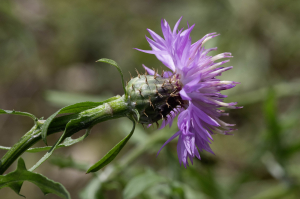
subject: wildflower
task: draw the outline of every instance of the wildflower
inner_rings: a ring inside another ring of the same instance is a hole
[[[167,67],[171,70],[164,73],[160,78],[168,78],[170,83],[174,85],[174,95],[177,95],[176,103],[164,118],[161,128],[167,125],[171,126],[174,119],[178,114],[178,125],[179,131],[177,132],[164,143],[158,153],[160,152],[165,145],[175,138],[179,136],[177,147],[177,151],[180,165],[189,166],[188,159],[193,163],[193,158],[201,159],[199,152],[205,150],[214,154],[209,145],[213,139],[212,136],[215,132],[227,135],[232,131],[233,124],[228,124],[219,119],[219,116],[229,115],[218,108],[222,107],[226,107],[231,109],[242,108],[234,106],[238,103],[225,103],[224,100],[227,96],[220,93],[220,91],[229,89],[234,87],[239,82],[229,81],[221,81],[215,77],[232,68],[232,66],[228,67],[219,67],[223,64],[229,62],[229,60],[218,62],[214,62],[220,59],[227,58],[232,58],[231,53],[226,52],[213,56],[209,56],[208,53],[218,48],[205,49],[202,44],[219,35],[215,33],[207,34],[201,39],[194,43],[191,42],[190,34],[195,25],[193,25],[185,29],[177,30],[182,17],[177,22],[172,31],[166,20],[161,20],[161,26],[164,39],[148,28],[148,30],[153,39],[146,38],[153,50],[138,50],[146,53],[153,54]],[[157,76],[156,72],[145,66],[144,67],[150,75]]]

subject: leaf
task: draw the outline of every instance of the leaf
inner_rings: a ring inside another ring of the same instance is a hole
[[[26,116],[31,118],[35,121],[37,121],[37,119],[34,115],[30,113],[17,111],[11,110],[6,110],[0,109],[0,114],[10,114],[17,115]]]
[[[123,192],[123,195],[124,199],[129,199],[134,198],[142,193],[147,189],[158,183],[164,182],[167,181],[164,177],[154,174],[156,173],[151,172],[148,172],[144,173],[131,179],[126,186]]]
[[[49,193],[51,193],[55,194],[60,197],[66,199],[70,199],[70,196],[68,192],[64,187],[64,186],[57,182],[55,182],[40,174],[35,173],[31,172],[26,169],[24,160],[21,158],[19,158],[18,163],[17,169],[14,171],[6,175],[0,176],[0,189],[5,187],[9,187],[13,189],[17,194],[19,194],[22,184],[24,181],[28,181],[33,183],[39,187],[45,195]]]
[[[88,169],[87,173],[94,172],[96,172],[111,162],[118,154],[126,144],[128,140],[129,140],[133,133],[135,129],[135,121],[131,118],[130,118],[133,123],[133,127],[130,133],[121,141],[110,150],[102,159]]]
[[[57,148],[59,144],[62,140],[63,139],[67,129],[69,129],[67,128],[73,124],[71,123],[75,120],[71,120],[66,126],[66,128],[64,132],[59,139],[55,144],[56,145],[52,146],[50,150],[36,163],[33,167],[29,169],[29,171],[33,171],[34,170],[39,166],[52,155],[53,151]],[[77,140],[79,139],[79,141],[83,140],[85,138],[89,135],[90,131],[90,129],[87,129],[86,133],[85,135],[77,139]],[[72,143],[70,140],[68,144]]]
[[[41,136],[45,144],[47,144],[47,140],[46,140],[48,128],[50,124],[53,120],[58,114],[69,113],[77,113],[90,109],[94,108],[110,101],[120,98],[120,96],[115,96],[117,97],[113,97],[101,102],[82,102],[67,106],[59,110],[55,113],[50,116],[44,123],[42,127],[41,134]]]
[[[76,139],[72,139],[71,137],[66,138],[63,143],[58,145],[56,148],[58,148],[67,147],[77,143],[81,141],[87,137],[85,136],[89,135],[86,133],[86,134]],[[45,151],[49,151],[53,146],[44,146],[46,147],[42,147],[30,148],[25,151],[27,152],[33,153]],[[11,148],[12,147],[8,147],[0,146],[0,149],[6,150],[10,150]]]
[[[123,88],[126,98],[127,98],[127,92],[126,92],[124,80],[122,71],[121,69],[114,60],[109,59],[105,58],[103,58],[96,61],[97,62],[102,62],[107,63],[116,67],[119,72],[121,76]]]

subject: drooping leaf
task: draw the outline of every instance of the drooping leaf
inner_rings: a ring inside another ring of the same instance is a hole
[[[45,144],[47,144],[47,140],[46,139],[47,135],[47,131],[50,124],[53,120],[58,114],[71,113],[78,113],[89,109],[94,108],[108,102],[119,98],[121,96],[115,96],[117,97],[113,97],[101,102],[84,102],[78,103],[71,105],[65,107],[59,110],[50,116],[44,123],[42,127],[41,134],[42,140],[43,140]]]
[[[109,59],[105,58],[103,58],[96,61],[98,62],[102,62],[107,63],[116,67],[119,72],[121,76],[122,83],[124,92],[127,99],[127,93],[125,88],[125,84],[122,71],[121,69],[114,60]]]
[[[34,115],[30,113],[17,111],[13,110],[6,110],[0,109],[0,114],[10,114],[17,115],[26,116],[32,118],[35,122],[37,119]]]
[[[131,119],[133,123],[133,127],[130,133],[122,140],[109,151],[102,159],[88,169],[87,173],[94,172],[98,171],[99,170],[111,162],[118,154],[126,144],[132,135],[135,129],[135,121],[131,118],[129,119]]]
[[[26,169],[24,160],[21,158],[19,158],[18,163],[17,169],[14,171],[6,175],[0,175],[0,189],[5,187],[9,187],[13,189],[17,194],[19,194],[22,184],[24,181],[28,181],[33,183],[39,187],[45,195],[51,193],[55,194],[60,197],[66,199],[70,199],[70,196],[68,192],[64,187],[64,186],[57,182],[55,182],[40,174],[35,173],[31,172]]]
[[[131,179],[126,186],[123,192],[123,198],[126,199],[131,199],[136,197],[142,193],[147,189],[158,183],[164,182],[167,181],[166,178],[163,177],[156,174],[152,172],[146,172]]]

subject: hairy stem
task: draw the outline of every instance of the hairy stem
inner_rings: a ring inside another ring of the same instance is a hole
[[[131,109],[127,105],[123,96],[94,108],[83,111],[79,113],[59,117],[54,119],[50,125],[48,129],[47,135],[55,133],[66,130],[65,135],[61,141],[63,141],[67,137],[69,137],[81,130],[90,128],[96,124],[105,121],[122,117],[126,117],[131,113]],[[38,121],[9,151],[1,158],[0,163],[0,175],[2,175],[16,159],[26,151],[30,147],[41,139],[41,131],[42,121]],[[67,124],[72,121],[70,128],[65,129]]]

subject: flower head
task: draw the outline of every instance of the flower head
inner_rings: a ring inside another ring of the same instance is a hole
[[[221,94],[220,91],[232,88],[239,82],[229,81],[222,81],[215,78],[233,67],[219,67],[223,64],[229,62],[229,60],[218,62],[214,62],[220,59],[232,57],[230,53],[222,53],[215,56],[209,56],[208,53],[218,48],[205,49],[202,44],[219,35],[215,33],[207,34],[201,39],[192,44],[190,34],[195,25],[193,25],[185,29],[178,30],[181,17],[176,24],[172,31],[166,20],[161,20],[161,26],[164,39],[151,30],[147,29],[154,40],[147,37],[146,38],[153,50],[138,50],[146,53],[153,54],[167,67],[171,70],[163,74],[163,77],[168,78],[179,85],[178,94],[181,102],[167,115],[162,123],[162,128],[168,124],[171,126],[174,119],[178,114],[178,126],[179,130],[169,139],[165,143],[159,151],[168,143],[176,137],[179,136],[177,147],[177,151],[180,164],[188,167],[188,158],[193,164],[193,157],[201,158],[198,150],[202,151],[204,150],[213,153],[209,145],[213,139],[211,135],[215,133],[227,134],[232,131],[232,124],[228,124],[219,119],[221,115],[228,115],[218,108],[225,107],[233,109],[242,108],[234,106],[238,103],[225,103],[224,100],[227,96]],[[156,75],[156,72],[145,66],[144,67],[150,75]]]

